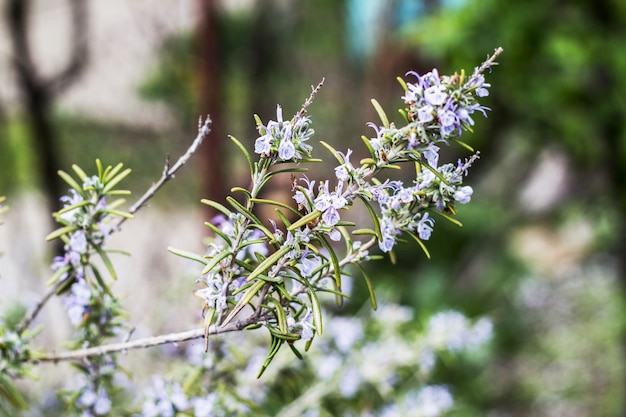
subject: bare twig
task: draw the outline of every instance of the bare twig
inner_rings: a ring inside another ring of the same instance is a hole
[[[29,327],[32,322],[37,316],[41,310],[50,299],[55,293],[59,285],[63,281],[58,281],[56,284],[49,288],[42,298],[38,301],[28,313],[17,328],[17,333],[20,335]]]
[[[201,117],[199,120],[198,127],[198,133],[192,144],[182,156],[178,160],[174,165],[170,167],[169,158],[167,158],[164,167],[161,178],[150,187],[137,201],[128,211],[130,214],[134,214],[146,204],[166,182],[175,177],[175,174],[191,157],[197,150],[206,136],[210,133],[211,119],[207,115],[207,117],[203,124]],[[119,227],[127,218],[121,218],[116,226]]]
[[[313,101],[316,95],[324,84],[325,78],[322,78],[322,79],[316,87],[311,86],[312,90],[312,91],[308,98],[307,98],[299,112],[297,114],[298,117],[304,117],[307,111],[307,109]]]
[[[495,61],[499,55],[503,52],[503,48],[497,47],[491,56],[478,67],[475,68],[473,73],[470,79],[468,80],[467,85],[472,85],[474,80],[482,73],[487,69],[499,64]]]
[[[204,327],[191,330],[130,341],[105,345],[59,353],[50,353],[37,355],[32,357],[31,361],[35,363],[46,362],[72,361],[90,357],[103,355],[118,352],[123,352],[132,349],[139,349],[151,347],[169,343],[176,343],[200,338],[204,337],[205,331]],[[207,334],[212,335],[237,331],[241,330],[252,324],[258,323],[266,319],[252,316],[248,318],[222,327],[210,326],[209,330]]]
[[[207,116],[206,120],[202,123],[202,118],[199,119],[198,126],[198,134],[188,149],[171,168],[167,157],[161,178],[149,188],[129,210],[129,213],[134,214],[146,204],[167,181],[174,178],[175,174],[191,157],[197,150],[204,139],[210,132],[211,119]],[[52,286],[48,290],[27,314],[20,324],[17,331],[19,335],[28,328],[44,306],[52,297],[58,287],[63,281],[58,281],[56,285]],[[127,218],[121,218],[116,225],[113,230],[117,230]]]

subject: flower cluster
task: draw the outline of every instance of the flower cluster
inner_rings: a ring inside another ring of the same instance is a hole
[[[249,370],[253,372],[265,361],[265,351],[260,347],[264,342],[262,337],[240,334],[215,341],[211,355],[201,355],[201,345],[189,345],[188,350],[190,372],[196,374],[203,370],[202,377],[212,381],[209,388],[198,383],[186,389],[174,382],[165,382],[159,378],[153,380],[153,386],[146,394],[142,416],[171,416],[174,410],[190,413],[193,408],[196,415],[257,415],[264,414],[292,416],[349,415],[367,415],[436,417],[444,415],[455,406],[454,387],[433,384],[432,380],[439,364],[439,358],[471,354],[489,344],[491,333],[486,332],[478,339],[467,330],[491,326],[489,318],[473,320],[454,310],[437,314],[423,326],[419,325],[412,308],[389,302],[381,302],[376,313],[367,313],[352,317],[334,317],[326,326],[324,334],[318,338],[316,348],[308,353],[306,359],[295,364],[285,355],[278,357],[274,365],[261,380],[251,377]],[[433,343],[433,330],[430,321],[439,322],[441,315],[461,317],[466,327],[453,326],[447,329],[445,340],[464,341],[461,345]],[[277,410],[272,403],[273,398],[281,397],[283,389],[296,396],[294,401],[284,404]],[[232,376],[233,380],[213,376],[227,374],[229,369],[247,369]],[[204,414],[197,408],[201,402],[211,406],[209,414]],[[294,372],[294,377],[287,383],[280,376]],[[245,407],[252,404],[251,410]]]
[[[128,214],[115,209],[125,201],[121,198],[111,203],[107,202],[107,196],[128,193],[122,190],[115,190],[114,186],[130,173],[130,170],[121,171],[122,165],[104,168],[97,160],[98,175],[88,176],[76,164],[72,167],[82,183],[78,182],[61,170],[60,175],[71,187],[67,195],[60,198],[64,205],[60,211],[55,213],[55,217],[62,227],[51,233],[46,239],[62,238],[64,244],[64,254],[54,257],[51,268],[54,273],[51,282],[58,284],[58,293],[70,292],[65,304],[71,323],[78,328],[95,303],[101,303],[106,311],[107,300],[111,301],[110,293],[99,272],[91,261],[92,254],[98,254],[111,274],[115,279],[115,272],[103,247],[107,238],[115,229],[114,218],[119,217],[132,217]],[[92,271],[95,279],[90,280],[87,275],[87,271]],[[110,315],[106,314],[98,320],[104,320]]]
[[[295,115],[291,121],[284,121],[281,107],[277,105],[277,120],[268,122],[265,126],[258,120],[258,131],[261,136],[256,139],[255,144],[255,152],[260,155],[281,161],[291,161],[311,157],[312,146],[307,143],[314,133],[314,129],[310,128],[311,120],[306,116]]]
[[[156,375],[152,377],[152,386],[146,393],[146,398],[142,406],[141,417],[173,417],[180,412],[190,413],[191,411],[193,416],[200,417],[213,417],[219,415],[216,411],[216,406],[218,397],[216,393],[212,393],[202,397],[196,397],[188,398],[183,389],[179,384],[173,382],[165,381],[160,377]]]
[[[73,229],[65,237],[64,255],[55,257],[51,267],[52,271],[59,274],[59,280],[63,281],[71,276],[77,280],[81,280],[84,276],[90,249],[90,245],[97,245],[101,246],[112,231],[111,216],[107,209],[106,197],[102,193],[103,186],[96,175],[85,179],[82,185],[82,194],[74,188],[69,189],[68,194],[61,197],[60,201],[64,203],[63,208],[55,215],[60,224]]]
[[[445,311],[436,314],[429,319],[427,326],[427,334],[426,338],[430,347],[435,350],[440,350],[445,349],[456,352],[468,349],[471,350],[491,339],[493,328],[491,321],[487,319],[481,319],[472,325],[466,317],[460,313],[455,311]]]
[[[360,263],[374,258],[368,252],[376,243],[383,252],[391,252],[402,233],[413,237],[428,254],[423,242],[429,239],[435,225],[435,214],[454,222],[455,205],[469,203],[474,190],[462,181],[478,154],[456,163],[440,163],[440,146],[454,142],[461,143],[458,137],[475,123],[472,117],[476,112],[483,114],[488,109],[477,102],[489,92],[482,73],[494,64],[495,54],[468,78],[464,74],[440,77],[436,69],[418,78],[416,83],[402,81],[404,107],[400,112],[405,118],[398,124],[391,122],[378,103],[373,101],[382,125],[371,124],[377,136],[363,139],[370,156],[355,164],[350,160],[352,149],[343,153],[322,142],[340,163],[334,170],[334,178],[316,181],[303,176],[299,179],[293,174],[307,172],[300,164],[311,160],[309,140],[313,133],[306,110],[320,86],[315,89],[301,110],[289,120],[284,120],[281,107],[277,106],[277,120],[264,124],[256,117],[260,136],[255,141],[255,153],[260,156],[255,163],[240,142],[231,137],[249,162],[251,189],[234,188],[243,194],[243,200],[227,197],[228,206],[209,200],[202,200],[222,214],[206,225],[216,234],[206,254],[201,256],[174,249],[169,250],[204,264],[200,280],[205,286],[195,293],[204,300],[203,311],[207,335],[210,326],[225,327],[246,308],[255,323],[265,325],[273,340],[262,372],[285,342],[299,356],[293,341],[307,340],[307,349],[314,336],[322,334],[322,316],[318,293],[331,292],[341,303],[344,267],[350,263],[362,270]],[[274,175],[292,173],[294,206],[259,198],[260,190]],[[363,201],[372,219],[373,229],[361,229],[351,235],[346,228],[355,224],[343,218],[343,213],[358,200]],[[416,167],[416,174],[408,182],[379,177],[388,169],[399,169],[405,161]],[[273,204],[280,221],[269,221],[273,228],[256,216],[256,204]],[[340,256],[334,243],[344,239],[346,252]],[[364,274],[374,308],[376,303],[369,277]],[[287,162],[298,162],[280,170],[272,167]]]

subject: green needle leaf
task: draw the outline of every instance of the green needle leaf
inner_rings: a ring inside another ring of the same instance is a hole
[[[384,127],[389,127],[389,122],[388,118],[379,102],[375,99],[371,99],[371,103],[372,103]]]

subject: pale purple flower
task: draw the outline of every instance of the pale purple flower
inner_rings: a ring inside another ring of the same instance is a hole
[[[442,85],[434,85],[424,90],[424,98],[430,105],[437,106],[443,105],[448,97],[445,91],[445,87]]]
[[[325,224],[332,227],[339,222],[340,218],[338,210],[342,208],[347,204],[347,200],[341,195],[343,187],[343,183],[339,183],[336,190],[331,194],[328,190],[328,180],[320,186],[318,195],[315,201],[315,208],[322,212],[322,219]]]
[[[296,322],[294,318],[290,316],[287,319],[287,323],[292,333],[300,334],[303,341],[307,341],[311,339],[314,335],[315,329],[312,318],[312,314],[309,310],[305,315],[300,321]]]
[[[408,137],[408,149],[415,149],[419,144],[419,139],[415,130],[411,130]]]
[[[69,241],[69,251],[79,253],[77,254],[82,254],[86,253],[88,245],[86,235],[84,230],[80,229],[71,234]]]
[[[419,108],[417,113],[418,119],[421,123],[426,123],[431,122],[434,118],[434,109],[432,106],[428,104],[424,106]]]
[[[302,340],[307,341],[311,339],[314,335],[315,327],[313,323],[312,316],[310,310],[305,316],[300,323],[302,327],[301,334]]]
[[[287,161],[293,159],[296,155],[296,150],[294,145],[289,138],[283,138],[280,143],[278,150],[278,156],[280,160]]]
[[[271,142],[272,136],[268,133],[256,139],[255,144],[255,153],[262,155],[269,155],[271,151]]]
[[[341,240],[341,233],[336,229],[332,229],[328,234],[328,235],[331,240],[336,242]]]
[[[107,392],[101,388],[98,391],[98,393],[94,392],[93,388],[87,387],[83,392],[77,401],[77,403],[80,407],[91,408],[96,415],[105,415],[109,413],[111,409],[112,403],[108,396]]]
[[[440,122],[443,127],[450,127],[451,125],[453,128],[457,120],[456,118],[456,114],[452,111],[447,109],[440,109],[437,113]]]
[[[407,408],[411,410],[412,415],[423,417],[439,417],[452,408],[454,404],[454,400],[447,387],[440,385],[436,385],[434,386],[426,386],[419,390],[415,396],[407,398]]]
[[[336,178],[340,181],[347,181],[349,178],[351,173],[355,171],[354,167],[350,161],[350,157],[352,153],[352,149],[348,149],[346,153],[338,152],[338,154],[343,158],[343,164],[335,168],[335,174]]]
[[[341,379],[339,385],[339,391],[341,395],[345,398],[351,398],[355,395],[364,379],[356,368],[351,367],[344,370],[341,375]]]
[[[305,252],[300,260],[300,271],[304,277],[310,277],[312,273],[320,264],[320,259],[313,254],[313,256],[308,256],[308,252]]]
[[[213,412],[215,408],[217,401],[217,393],[212,393],[204,397],[196,397],[191,400],[191,404],[193,405],[194,414],[193,412],[194,417],[210,417],[214,416]]]
[[[227,304],[226,298],[223,291],[224,283],[221,274],[210,272],[202,281],[206,284],[205,288],[195,291],[195,294],[199,297],[204,298],[210,308],[214,308],[220,311],[226,308]]]
[[[329,205],[323,213],[322,215],[322,219],[327,225],[332,227],[340,221],[340,217],[338,212],[335,206],[333,205]]]
[[[380,223],[381,225],[382,238],[379,242],[379,247],[383,252],[387,252],[391,251],[396,242],[396,238],[399,233],[396,226],[391,219],[387,216],[383,216]]]
[[[75,326],[79,326],[83,319],[85,313],[89,311],[89,306],[92,296],[92,290],[87,284],[84,279],[79,279],[72,285],[70,294],[67,297],[64,302],[67,313],[71,323]]]
[[[429,217],[428,213],[423,213],[423,214],[417,225],[417,230],[419,238],[423,240],[427,240],[430,238],[434,225],[434,219]]]
[[[468,186],[464,186],[457,188],[457,189],[454,194],[454,199],[460,203],[465,204],[469,202],[473,193],[473,191],[472,187]]]
[[[440,148],[434,144],[430,143],[427,149],[423,151],[424,158],[426,159],[428,163],[431,167],[436,168],[438,167],[439,152]]]
[[[406,104],[410,104],[418,102],[423,92],[422,88],[419,84],[409,83],[407,85],[407,90],[402,98]],[[417,74],[413,73],[414,74],[417,76]]]
[[[176,384],[166,384],[159,376],[152,376],[153,387],[147,392],[147,400],[144,402],[141,417],[174,417],[178,411],[184,411],[188,409],[190,405],[188,400],[180,385]]]

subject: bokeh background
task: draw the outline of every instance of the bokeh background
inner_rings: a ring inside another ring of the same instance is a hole
[[[99,157],[106,165],[121,162],[134,170],[126,185],[137,196],[159,177],[167,154],[177,158],[194,139],[199,115],[212,114],[214,132],[193,160],[111,244],[134,254],[117,262],[121,278],[114,288],[124,293],[138,335],[180,330],[180,322],[195,326],[199,307],[189,301],[194,279],[186,265],[165,252],[167,246],[202,251],[203,223],[211,214],[200,208],[200,198],[223,199],[229,187],[246,184],[246,166],[226,136],[233,135],[251,147],[256,136],[252,114],[272,119],[280,102],[286,115],[295,113],[314,85],[325,77],[325,86],[309,109],[318,138],[340,149],[358,149],[361,134],[371,134],[365,122],[377,120],[368,100],[375,97],[391,115],[401,104],[402,91],[395,79],[410,70],[425,72],[436,66],[443,73],[472,69],[499,45],[505,50],[490,77],[491,93],[484,103],[493,110],[466,141],[482,153],[468,180],[475,190],[471,204],[458,209],[463,228],[438,222],[428,246],[433,259],[427,261],[413,244],[400,247],[394,269],[384,260],[368,267],[380,294],[413,308],[418,316],[453,307],[471,317],[488,316],[495,322],[495,336],[487,355],[455,362],[438,370],[436,379],[451,385],[466,407],[456,414],[472,416],[626,416],[624,300],[626,296],[626,103],[626,2],[615,0],[229,0],[133,0],[2,0],[0,27],[0,195],[6,195],[10,211],[3,216],[0,237],[0,309],[9,309],[13,300],[29,304],[43,291],[54,247],[42,241],[53,226],[49,214],[67,189],[56,179],[56,169],[69,170],[72,162],[89,169]],[[53,346],[69,332],[59,302],[50,306],[45,318],[53,323],[39,341]],[[355,314],[367,299],[364,289],[355,285],[353,299],[338,314]],[[290,185],[288,178],[268,191],[273,198],[290,198]],[[309,176],[327,178],[333,167],[320,165]],[[450,148],[447,158],[467,157],[461,150]]]

